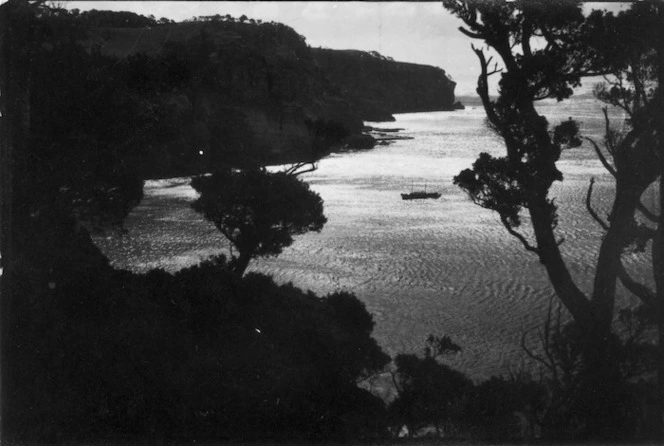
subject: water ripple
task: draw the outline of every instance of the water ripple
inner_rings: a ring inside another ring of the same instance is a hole
[[[320,162],[319,169],[303,177],[322,197],[328,222],[322,232],[302,235],[277,258],[259,259],[249,269],[272,275],[279,282],[288,283],[323,294],[341,290],[352,291],[364,302],[376,321],[374,335],[389,354],[420,352],[427,334],[450,334],[464,349],[449,362],[477,379],[517,369],[525,359],[519,343],[524,332],[534,336],[546,314],[552,292],[542,265],[504,230],[495,214],[473,205],[451,181],[459,171],[470,166],[479,152],[502,153],[500,141],[482,125],[483,115],[479,109],[454,112],[398,115],[396,126],[408,129],[403,133],[415,137],[369,151],[330,156]],[[130,234],[96,240],[117,266],[143,272],[156,266],[173,271],[228,249],[227,243],[213,227],[190,209],[188,203],[196,196],[185,178],[147,182],[144,200],[125,222]],[[561,248],[572,274],[584,291],[591,289],[596,255],[602,234],[583,207],[590,176],[598,177],[594,202],[601,215],[607,213],[611,202],[611,181],[588,147],[565,152],[560,166],[566,178],[551,191],[560,207],[558,235],[567,239]],[[582,130],[593,136],[601,135],[602,116],[593,111],[594,104],[587,102],[551,111],[550,121],[566,119],[576,113],[583,117]],[[626,259],[629,271],[641,280],[651,280],[646,256],[634,254]],[[424,186],[442,193],[440,200],[403,201],[398,194]],[[635,303],[625,296],[619,305]],[[529,235],[526,216],[522,233]]]

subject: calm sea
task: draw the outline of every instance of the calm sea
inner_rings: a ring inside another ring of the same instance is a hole
[[[277,258],[255,260],[249,270],[269,274],[282,283],[290,282],[301,288],[324,294],[342,290],[354,292],[366,305],[376,321],[374,336],[389,354],[420,352],[428,334],[451,336],[464,350],[447,362],[477,379],[518,370],[527,365],[520,344],[524,332],[535,346],[538,331],[546,314],[552,293],[544,271],[534,255],[523,250],[519,242],[506,233],[495,214],[471,203],[460,189],[452,184],[453,175],[470,166],[480,152],[503,153],[501,140],[484,126],[484,111],[479,107],[458,111],[396,115],[396,122],[371,124],[378,127],[403,128],[399,135],[414,137],[364,152],[337,154],[322,159],[317,170],[302,177],[323,198],[328,222],[322,232],[302,235]],[[185,178],[146,182],[144,201],[127,219],[128,234],[96,240],[116,266],[141,271],[159,267],[172,271],[197,262],[218,251],[226,244],[213,226],[189,209],[188,202],[196,196]],[[559,165],[566,179],[553,190],[560,208],[559,234],[567,240],[562,246],[570,271],[583,289],[590,291],[601,231],[585,212],[584,199],[590,177],[597,177],[595,205],[603,216],[608,212],[613,184],[587,143],[582,147],[565,152]],[[583,134],[601,141],[604,123],[600,104],[593,99],[575,99],[562,104],[546,103],[539,107],[552,124],[573,117],[580,121]],[[626,263],[635,276],[647,281],[651,275],[646,255],[629,254]],[[403,201],[398,194],[426,186],[429,191],[438,191],[443,195],[437,200]],[[613,113],[615,127],[622,126],[620,114]],[[636,303],[626,296],[621,301],[622,307]],[[645,201],[656,199],[651,193]]]

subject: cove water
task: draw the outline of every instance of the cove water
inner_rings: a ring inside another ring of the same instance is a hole
[[[496,214],[475,205],[451,181],[462,169],[469,168],[481,151],[499,155],[505,152],[501,139],[484,125],[485,111],[479,106],[456,111],[396,115],[396,123],[367,123],[376,127],[403,128],[399,135],[414,137],[362,152],[335,154],[320,161],[317,171],[301,176],[323,199],[328,221],[322,232],[300,236],[279,257],[255,260],[248,270],[269,274],[279,283],[291,282],[296,286],[322,295],[341,290],[350,291],[366,304],[375,321],[374,336],[388,354],[421,353],[427,335],[450,335],[464,350],[446,362],[477,380],[528,368],[521,346],[523,333],[534,348],[553,293],[539,260],[504,230]],[[188,207],[196,195],[186,178],[146,182],[144,200],[125,221],[129,234],[96,239],[115,266],[143,273],[153,267],[173,271],[200,261],[228,246],[216,229]],[[567,240],[561,247],[571,273],[584,291],[591,292],[595,262],[602,233],[586,212],[584,202],[590,177],[596,177],[594,203],[600,215],[607,215],[612,197],[612,181],[597,159],[587,141],[581,148],[565,151],[559,164],[565,182],[557,183],[552,192],[559,207],[559,236]],[[552,125],[572,117],[579,121],[583,134],[601,142],[604,129],[602,105],[593,99],[580,98],[560,103],[548,102],[538,106]],[[636,278],[652,283],[647,253],[626,255],[627,267]],[[401,200],[400,193],[426,186],[443,194],[439,200]],[[638,303],[622,291],[618,308]],[[612,113],[612,126],[621,128],[622,116]],[[646,205],[657,202],[653,190],[645,196]],[[528,219],[524,217],[523,233],[529,236]]]

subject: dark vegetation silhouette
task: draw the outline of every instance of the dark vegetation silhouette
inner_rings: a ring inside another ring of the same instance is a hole
[[[28,443],[105,440],[118,442],[215,439],[317,439],[373,436],[381,434],[384,404],[357,384],[390,362],[371,336],[374,322],[361,303],[351,294],[341,293],[320,297],[289,286],[279,286],[265,276],[238,277],[221,257],[172,275],[156,270],[142,276],[114,269],[92,241],[89,232],[120,228],[124,217],[142,198],[142,179],[136,166],[164,123],[151,103],[151,93],[177,87],[188,71],[177,59],[132,57],[119,60],[74,45],[81,28],[68,24],[69,18],[41,3],[10,1],[0,7],[1,34],[2,190],[2,441]],[[279,184],[297,191],[307,188],[286,178]],[[313,212],[320,226],[324,220],[319,197]]]
[[[605,168],[615,178],[616,202],[606,221],[593,209],[592,200],[593,178],[591,181],[586,200],[587,209],[608,237],[613,229],[620,205],[636,211],[631,220],[625,224],[622,254],[647,251],[649,241],[655,289],[633,279],[619,257],[617,261],[617,273],[620,283],[642,302],[641,307],[629,313],[630,318],[646,322],[657,329],[659,350],[656,365],[658,380],[657,396],[659,416],[659,436],[664,438],[664,333],[664,213],[663,176],[664,172],[663,139],[664,94],[659,87],[664,79],[664,8],[660,2],[649,1],[635,4],[628,10],[614,17],[611,13],[604,18],[603,25],[591,39],[591,45],[598,50],[611,69],[611,75],[595,87],[595,97],[625,112],[628,118],[625,126],[620,131],[613,128],[606,110],[603,110],[606,126],[603,149],[594,141],[587,137]],[[642,194],[649,186],[659,191],[659,202],[655,204],[658,214],[645,205]],[[626,314],[624,309],[620,314],[621,321]]]
[[[392,374],[397,396],[388,406],[388,424],[393,435],[445,437],[483,441],[533,440],[542,433],[541,416],[546,405],[546,385],[525,373],[516,373],[507,378],[493,376],[488,380],[475,384],[462,373],[443,363],[444,358],[461,352],[462,348],[446,336],[440,337],[429,335],[421,357],[413,354],[399,354],[394,361],[396,368]]]
[[[142,275],[114,269],[92,241],[90,232],[120,230],[125,216],[142,200],[142,179],[180,164],[177,172],[200,172],[198,133],[191,131],[170,148],[168,166],[154,167],[156,147],[194,122],[175,115],[162,94],[213,81],[216,73],[204,70],[210,43],[204,32],[193,38],[197,51],[188,54],[166,48],[159,56],[133,55],[118,59],[78,45],[88,26],[169,26],[168,20],[127,13],[65,11],[39,2],[11,0],[0,7],[0,186],[2,267],[0,312],[2,319],[2,441],[6,443],[137,442],[364,440],[408,433],[487,440],[657,439],[658,413],[652,384],[641,379],[663,362],[653,350],[651,331],[656,322],[662,336],[661,220],[638,201],[644,184],[661,175],[660,130],[662,56],[647,43],[661,38],[661,6],[644,3],[617,17],[595,14],[584,20],[572,3],[555,14],[541,3],[444,2],[467,22],[472,36],[484,39],[505,61],[500,96],[494,103],[488,95],[489,60],[477,49],[483,71],[478,88],[493,127],[505,139],[509,154],[503,159],[484,155],[456,180],[481,205],[497,211],[507,230],[541,258],[562,303],[575,320],[566,325],[560,308],[551,308],[541,328],[539,347],[524,340],[523,348],[540,367],[539,376],[523,372],[476,383],[444,363],[445,358],[462,350],[449,336],[430,336],[421,355],[398,354],[392,370],[397,396],[388,405],[368,390],[370,381],[391,361],[371,336],[375,323],[362,302],[346,291],[322,297],[244,270],[253,256],[278,254],[298,234],[320,230],[325,222],[322,200],[296,177],[316,166],[309,157],[278,174],[258,169],[228,170],[191,180],[201,196],[192,206],[214,223],[236,247],[230,261],[221,255],[171,275],[158,269]],[[615,290],[609,287],[585,297],[571,280],[555,240],[556,206],[547,196],[551,184],[562,179],[555,165],[563,147],[580,145],[577,123],[565,122],[551,130],[532,104],[543,97],[566,98],[581,75],[597,71],[613,73],[609,87],[598,87],[597,97],[627,110],[631,118],[625,135],[607,130],[604,151],[592,141],[604,165],[616,178],[616,202],[626,199],[630,213],[617,204],[606,222],[592,209],[592,183],[587,206],[606,232],[597,268],[643,299],[643,307],[619,310],[613,321]],[[651,237],[656,291],[632,281],[619,260],[629,245],[641,249]],[[337,121],[308,120],[318,150],[349,135]],[[529,211],[537,243],[530,242],[518,230],[522,208]],[[194,20],[238,22],[238,26],[259,26],[252,19],[212,16]],[[540,35],[551,43],[542,50],[529,48],[524,37]],[[633,222],[635,209],[656,221],[655,231]],[[240,164],[255,165],[257,160],[239,157]],[[511,44],[521,45],[521,54],[512,53]]]
[[[578,439],[581,433],[587,429],[588,420],[597,410],[593,396],[588,393],[593,391],[594,387],[588,384],[589,377],[585,364],[583,337],[585,333],[574,323],[564,323],[562,316],[562,308],[550,306],[539,334],[540,347],[535,351],[527,342],[525,333],[522,340],[522,345],[527,354],[540,365],[539,378],[536,383],[541,394],[538,404],[530,406],[530,417],[534,420],[543,437],[569,441]],[[650,341],[652,337],[652,317],[644,313],[641,307],[635,310],[629,309],[621,310],[609,343],[612,357],[616,364],[617,381],[624,384],[614,391],[619,392],[615,405],[611,410],[622,413],[622,418],[613,420],[615,424],[602,426],[603,434],[607,439],[634,438],[645,440],[656,438],[656,420],[651,415],[656,406],[651,383],[644,381],[655,370],[657,349]]]
[[[191,185],[200,195],[192,204],[192,208],[214,224],[231,244],[232,268],[239,277],[243,275],[251,259],[261,256],[276,256],[293,243],[293,236],[311,231],[320,232],[327,220],[323,213],[323,202],[319,195],[309,189],[308,185],[295,176],[286,172],[269,172],[265,170],[251,170],[237,171],[228,170],[217,172],[209,176],[199,176],[192,179]]]
[[[21,372],[8,381],[6,397],[10,405],[4,421],[8,437],[30,442],[47,440],[84,439],[128,441],[141,438],[193,441],[235,439],[296,439],[307,440],[371,436],[380,434],[371,420],[380,418],[384,408],[380,399],[357,387],[357,381],[382,369],[390,360],[370,336],[374,323],[362,304],[351,294],[333,294],[322,299],[289,286],[278,286],[268,277],[252,274],[241,280],[219,258],[171,275],[157,270],[141,276],[122,271],[96,269],[85,274],[78,268],[79,281],[59,283],[47,296],[35,296],[50,301],[14,308],[14,312],[31,319],[16,327],[11,340],[22,344],[10,350],[11,370]],[[14,293],[23,293],[25,288],[14,287]]]
[[[399,432],[405,426],[409,436],[413,436],[423,428],[434,427],[438,436],[455,432],[450,432],[463,416],[463,406],[464,400],[473,388],[472,382],[461,373],[437,361],[437,357],[460,352],[461,348],[448,337],[438,338],[431,335],[427,340],[423,359],[413,354],[400,354],[395,359],[396,371],[393,376],[398,395],[388,408],[394,431]]]
[[[617,283],[622,280],[656,314],[660,305],[646,298],[639,285],[632,284],[621,263],[621,256],[635,237],[635,210],[645,208],[640,204],[641,194],[662,174],[660,163],[662,106],[656,75],[662,70],[653,42],[660,42],[663,14],[660,3],[651,2],[615,17],[597,11],[585,19],[577,1],[556,2],[555,7],[542,2],[483,2],[448,0],[443,5],[462,20],[467,28],[459,29],[469,37],[481,40],[497,54],[500,63],[492,66],[483,49],[473,47],[481,66],[477,90],[486,112],[488,125],[505,141],[506,153],[502,158],[482,153],[471,169],[463,170],[454,181],[465,190],[476,204],[497,212],[507,231],[539,258],[559,299],[573,318],[573,323],[562,332],[565,341],[581,352],[576,379],[583,391],[568,395],[573,399],[565,406],[564,424],[574,423],[575,427],[569,434],[576,439],[604,439],[632,435],[629,429],[621,429],[633,410],[631,386],[621,373],[619,356],[616,351],[620,343],[613,329]],[[549,195],[552,184],[564,179],[556,164],[563,150],[582,145],[577,125],[572,119],[550,129],[548,121],[535,108],[536,101],[550,98],[560,101],[569,97],[584,76],[607,74],[612,87],[598,90],[599,98],[619,106],[628,111],[630,130],[620,138],[607,127],[607,147],[613,156],[613,167],[597,151],[607,168],[616,178],[615,197],[608,221],[602,223],[604,234],[596,262],[594,286],[590,294],[583,292],[572,278],[560,249],[563,240],[555,236],[558,223],[557,205]],[[488,77],[500,73],[498,98],[489,97]],[[529,215],[532,237],[521,231],[522,212]],[[658,263],[660,248],[657,240],[653,245],[653,262]],[[661,276],[662,264],[654,264],[655,277]],[[533,46],[535,36],[543,42]],[[661,401],[658,418],[663,418]]]
[[[144,113],[158,119],[159,125],[150,141],[143,148],[142,163],[136,166],[144,178],[194,175],[230,165],[254,168],[266,164],[318,159],[328,153],[332,146],[343,146],[345,137],[362,132],[362,122],[339,92],[315,65],[304,38],[291,28],[277,22],[261,23],[241,22],[232,18],[199,17],[196,21],[168,24],[131,13],[104,11],[81,12],[51,9],[49,20],[58,34],[77,32],[71,43],[129,66],[126,79],[141,97],[136,97]],[[172,82],[166,87],[153,92],[156,82]]]
[[[77,9],[73,9],[70,14],[81,22],[88,26],[95,27],[107,27],[130,28],[156,26],[162,24],[170,23],[170,20],[164,18],[157,20],[151,15],[147,17],[134,13],[126,11],[101,11],[94,9],[87,11],[81,11]],[[63,14],[67,13],[64,9],[57,12]]]

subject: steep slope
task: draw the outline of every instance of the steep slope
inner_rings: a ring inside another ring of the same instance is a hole
[[[189,79],[185,88],[162,97],[161,101],[171,129],[177,129],[162,149],[171,154],[180,152],[184,161],[196,160],[200,164],[235,163],[255,163],[260,164],[308,159],[318,156],[335,144],[341,144],[347,136],[361,133],[362,123],[349,102],[315,65],[309,48],[302,37],[289,27],[278,23],[243,23],[231,21],[192,22],[140,28],[96,28],[90,34],[88,45],[98,47],[102,53],[120,58],[168,56],[182,61],[187,68]]]
[[[363,120],[392,120],[391,113],[453,109],[455,84],[439,68],[390,61],[374,53],[313,49],[307,46],[304,37],[283,24],[219,17],[211,17],[180,23],[162,23],[139,27],[90,27],[83,44],[106,55],[129,61],[136,67],[136,80],[154,75],[155,59],[164,60],[171,71],[175,66],[179,72],[167,74],[185,79],[184,85],[160,96],[152,105],[164,123],[159,145],[152,147],[147,169],[151,176],[168,175],[192,171],[209,170],[220,164],[268,164],[315,159],[335,148],[354,142],[365,147],[372,143],[359,137]]]
[[[317,48],[312,51],[315,62],[328,76],[332,81],[340,86],[342,94],[352,102],[354,108],[364,120],[380,120],[389,119],[388,114],[397,113],[442,110],[452,110],[454,106],[454,89],[456,84],[446,74],[444,70],[431,66],[392,61],[375,52],[370,53],[354,50],[334,50]]]

